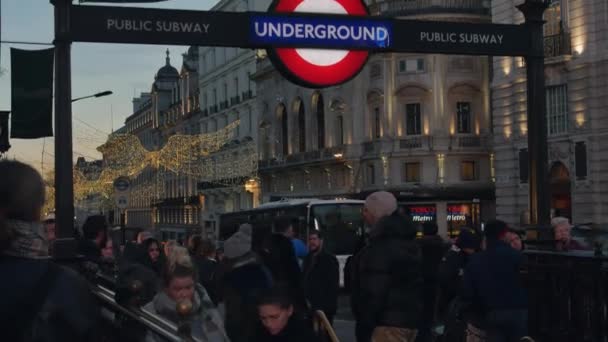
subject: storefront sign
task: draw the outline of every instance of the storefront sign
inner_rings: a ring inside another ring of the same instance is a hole
[[[409,206],[408,209],[413,222],[432,222],[436,221],[436,207],[433,205],[427,205],[425,206]]]
[[[465,222],[466,224],[467,218],[467,217],[471,215],[471,210],[470,205],[466,205],[464,204],[462,205],[448,205],[447,212],[448,213],[447,217],[447,221],[456,221]]]

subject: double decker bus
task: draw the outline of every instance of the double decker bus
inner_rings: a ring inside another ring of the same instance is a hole
[[[344,281],[343,276],[343,270],[347,258],[354,253],[357,244],[364,233],[364,222],[362,213],[364,201],[358,200],[331,200],[309,199],[289,199],[264,204],[254,209],[224,214],[220,216],[219,237],[220,242],[224,241],[237,231],[240,224],[248,223],[253,226],[252,248],[258,251],[264,239],[269,234],[276,232],[275,221],[280,217],[287,217],[298,222],[295,228],[296,236],[307,244],[307,235],[312,231],[316,230],[321,232],[324,238],[324,249],[337,256],[340,266],[340,282],[342,287]]]

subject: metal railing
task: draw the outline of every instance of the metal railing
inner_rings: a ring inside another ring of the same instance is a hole
[[[530,334],[538,340],[558,342],[567,341],[608,341],[608,258],[604,256],[594,256],[592,252],[577,252],[563,253],[543,251],[526,251],[527,262],[524,271],[529,300],[529,326]]]
[[[402,149],[428,149],[430,146],[430,137],[428,136],[414,136],[416,137],[403,138],[399,140],[399,148]]]
[[[544,37],[544,51],[545,57],[555,57],[565,55],[570,55],[571,53],[570,35],[565,32],[557,34]]]

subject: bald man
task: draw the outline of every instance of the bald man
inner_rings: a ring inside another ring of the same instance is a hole
[[[419,247],[415,240],[416,230],[412,223],[397,212],[397,202],[394,196],[387,192],[375,192],[366,199],[363,212],[364,219],[372,228],[368,245],[359,252],[353,259],[351,304],[356,320],[356,333],[358,342],[392,341],[413,342],[416,336],[419,317],[422,310],[422,261]]]

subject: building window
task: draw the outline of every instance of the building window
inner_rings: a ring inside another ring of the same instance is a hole
[[[247,116],[248,128],[247,133],[250,134],[252,130],[252,118],[251,107],[248,107],[247,112],[248,113]]]
[[[380,108],[375,106],[374,111],[374,122],[373,133],[374,131],[373,137],[377,139],[381,138],[381,119]]]
[[[344,139],[343,116],[339,115],[341,116],[337,116],[336,121],[336,130],[337,146],[341,146],[344,145]]]
[[[529,175],[529,160],[528,149],[520,149],[519,152],[519,175],[520,183],[528,183]]]
[[[217,104],[217,90],[215,89],[213,89],[213,100],[214,106],[217,106],[218,102]]]
[[[476,180],[477,178],[476,169],[476,165],[474,161],[462,161],[461,164],[461,179],[464,181],[469,181]]]
[[[549,6],[544,13],[544,17],[545,23],[543,27],[544,29],[544,36],[546,37],[559,35],[562,31],[561,8],[561,0],[551,0]]]
[[[575,147],[575,170],[577,179],[581,180],[586,179],[587,175],[587,148],[585,142],[576,142]]]
[[[300,101],[298,113],[298,134],[299,152],[305,152],[306,150],[306,128],[305,113],[304,104]]]
[[[457,102],[457,115],[458,133],[465,134],[471,133],[471,102]]]
[[[409,135],[421,135],[421,110],[420,103],[411,103],[406,105],[406,133]]]
[[[421,73],[425,71],[425,62],[424,58],[420,57],[418,58],[409,58],[402,60],[399,61],[399,72],[406,73]]]
[[[227,102],[228,100],[228,87],[226,83],[223,84],[224,94],[224,101]]]
[[[375,166],[372,164],[368,164],[367,169],[367,178],[368,176],[367,183],[370,185],[374,185],[375,183]]]
[[[283,156],[285,156],[289,153],[288,132],[288,123],[285,106],[281,106],[280,118],[281,130],[281,136],[282,152]]]
[[[318,132],[317,139],[318,137],[317,145],[319,150],[325,148],[325,124],[324,105],[323,96],[319,93],[317,100],[316,106],[317,106],[316,110],[316,114]]]
[[[407,162],[406,164],[405,162],[404,173],[404,178],[405,182],[410,183],[416,183],[420,182],[421,176],[421,164],[418,162]]]
[[[238,77],[235,77],[234,80],[235,94],[235,96],[237,99],[240,94],[239,91],[239,81]]]
[[[549,135],[561,134],[567,132],[568,106],[567,85],[559,85],[557,86],[547,87],[546,92],[547,111],[548,121],[548,131]]]

